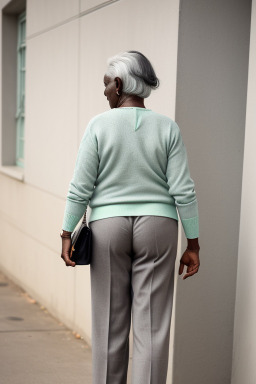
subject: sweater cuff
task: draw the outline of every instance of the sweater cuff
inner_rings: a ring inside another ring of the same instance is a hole
[[[83,203],[72,201],[68,199],[67,198],[64,214],[62,226],[62,229],[71,232],[75,229],[78,223],[84,214],[87,208],[87,205],[82,202]]]
[[[185,204],[180,204],[176,202],[176,206],[178,210],[185,234],[188,239],[198,238],[199,236],[199,222],[198,207],[198,203],[196,198],[195,200],[189,203]]]
[[[66,231],[73,232],[75,228],[80,220],[80,218],[71,214],[65,212],[62,225],[62,229]]]
[[[199,219],[197,215],[196,217],[195,217],[188,219],[181,219],[182,225],[187,239],[191,239],[198,238],[199,236]]]

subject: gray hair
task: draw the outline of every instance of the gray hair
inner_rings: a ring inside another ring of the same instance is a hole
[[[122,80],[123,86],[122,91],[126,94],[132,95],[136,95],[142,98],[147,98],[150,94],[152,89],[155,89],[159,87],[159,80],[156,76],[155,72],[149,60],[141,53],[137,51],[127,51],[120,54],[116,55],[112,57],[107,60],[108,70],[107,68],[106,76],[113,78],[118,77]]]

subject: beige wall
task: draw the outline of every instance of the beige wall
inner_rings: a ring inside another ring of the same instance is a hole
[[[79,0],[53,0],[43,0],[45,1],[37,0],[27,0],[27,36],[28,38],[34,35],[39,34],[51,29],[55,29],[59,26],[70,21],[70,19],[75,18],[79,15]]]
[[[23,182],[4,174],[9,172],[8,167],[1,168],[0,179],[1,190],[0,209],[0,230],[3,238],[0,244],[0,267],[52,313],[81,334],[90,342],[91,327],[90,278],[89,267],[67,268],[60,257],[61,249],[61,240],[59,236],[62,222],[68,185],[72,176],[79,144],[89,119],[94,115],[107,110],[109,106],[103,94],[103,77],[108,57],[123,50],[135,49],[140,50],[150,58],[162,83],[160,89],[146,101],[147,107],[166,114],[174,119],[175,107],[179,4],[178,0],[163,0],[160,6],[155,0],[126,0],[110,2],[94,1],[51,1],[27,0],[26,106],[25,133],[25,165]],[[172,344],[170,358],[172,358]]]
[[[256,349],[256,307],[255,303],[256,287],[256,283],[255,272],[256,268],[255,245],[256,226],[255,222],[256,212],[256,201],[255,197],[256,183],[256,162],[255,153],[256,133],[255,129],[256,125],[255,107],[256,91],[256,1],[253,0],[252,8],[249,71],[247,102],[245,142],[245,151],[243,171],[242,196],[241,215],[239,245],[238,272],[237,276],[236,295],[234,338],[233,360],[232,375],[232,384],[256,384],[256,367],[255,363]]]

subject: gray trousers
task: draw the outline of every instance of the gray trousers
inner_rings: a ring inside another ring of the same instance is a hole
[[[160,216],[122,216],[93,221],[88,225],[92,230],[93,251],[90,269],[91,281],[92,329],[92,356],[93,384],[126,384],[129,358],[129,335],[132,315],[133,335],[132,374],[132,384],[165,384],[167,375],[171,317],[172,311],[175,261],[177,250],[178,224],[176,220]]]

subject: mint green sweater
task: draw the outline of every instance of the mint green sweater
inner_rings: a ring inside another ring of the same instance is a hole
[[[118,216],[136,216],[151,215],[168,217],[178,220],[177,209],[187,238],[195,238],[199,236],[198,213],[198,206],[193,181],[190,176],[187,160],[186,150],[183,143],[178,124],[168,117],[148,109],[137,107],[124,107],[122,108],[115,108],[100,114],[91,119],[87,126],[79,147],[73,176],[70,182],[66,202],[62,228],[67,231],[72,232],[82,217],[88,205],[91,209],[90,222],[101,219]]]

